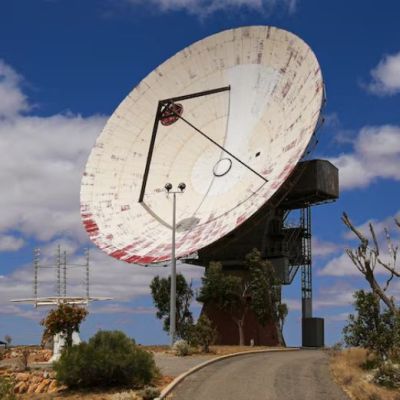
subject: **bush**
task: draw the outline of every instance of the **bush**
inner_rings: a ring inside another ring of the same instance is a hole
[[[59,304],[58,308],[51,310],[46,317],[40,322],[45,328],[42,339],[42,343],[60,332],[65,335],[66,344],[67,348],[72,346],[72,335],[74,331],[79,332],[79,327],[81,323],[87,316],[88,312],[85,308],[67,304]]]
[[[111,400],[140,400],[140,397],[133,391],[128,391],[124,392],[116,393],[111,396]]]
[[[0,399],[3,400],[15,400],[16,398],[15,394],[14,393],[14,382],[10,378],[4,377],[0,377]]]
[[[178,340],[174,343],[173,348],[174,353],[178,356],[185,356],[189,354],[189,350],[190,350],[189,344],[185,340],[181,339],[179,340]]]
[[[391,310],[385,309],[381,310],[379,299],[371,292],[366,292],[362,290],[354,292],[356,315],[349,315],[348,325],[343,328],[344,335],[344,339],[347,345],[356,347],[360,346],[377,355],[382,362],[388,359],[394,359],[398,351],[400,344],[400,315],[394,314]]]
[[[5,334],[4,339],[7,344],[7,347],[10,346],[10,345],[12,341],[12,337],[10,335],[6,335]]]
[[[115,386],[122,385],[128,385],[136,387],[141,387],[150,383],[157,374],[157,369],[152,354],[136,346],[135,342],[126,336],[123,332],[117,331],[100,331],[86,343],[82,343],[65,350],[62,354],[59,361],[54,364],[57,381],[70,387]]]
[[[378,358],[374,357],[367,357],[367,359],[360,365],[362,369],[367,370],[373,370],[379,367],[380,363],[380,361]]]
[[[146,387],[146,388],[140,391],[139,393],[143,400],[152,400],[156,398],[160,395],[160,391],[158,388],[152,387]]]
[[[382,386],[390,388],[400,388],[400,368],[395,366],[390,362],[386,362],[381,365],[378,369],[374,377],[374,382]]]
[[[200,345],[202,347],[202,351],[208,353],[209,351],[209,346],[215,342],[217,336],[217,332],[212,323],[207,316],[202,314],[195,325],[192,330],[192,335],[193,341],[196,345]]]
[[[331,346],[331,350],[336,353],[342,351],[343,349],[343,344],[340,340],[339,342],[337,342]]]

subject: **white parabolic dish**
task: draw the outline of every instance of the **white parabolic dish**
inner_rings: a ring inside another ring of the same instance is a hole
[[[306,43],[292,33],[276,28],[264,26],[253,26],[229,30],[210,36],[182,50],[162,64],[137,85],[119,106],[108,121],[91,152],[82,181],[81,194],[81,213],[84,225],[92,241],[109,255],[130,263],[148,264],[171,259],[172,196],[165,193],[164,186],[168,181],[176,187],[181,181],[187,185],[185,192],[177,197],[177,221],[176,254],[180,257],[190,254],[221,238],[241,224],[266,203],[288,177],[302,156],[316,128],[323,101],[323,80],[317,59]],[[267,179],[267,183],[202,136],[180,119],[168,126],[159,125],[143,203],[138,202],[158,103],[164,99],[229,86],[231,90],[182,101],[183,117]]]

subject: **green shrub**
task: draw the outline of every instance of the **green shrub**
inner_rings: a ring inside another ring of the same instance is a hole
[[[360,346],[375,354],[383,361],[390,359],[395,360],[400,344],[400,314],[394,313],[389,309],[382,308],[379,300],[374,293],[361,290],[354,292],[356,315],[350,314],[347,325],[343,329],[345,344],[356,347]]]
[[[156,398],[160,395],[160,391],[158,388],[154,387],[147,387],[145,388],[139,392],[139,394],[142,398],[144,400],[152,400]]]
[[[14,383],[12,379],[5,377],[0,377],[0,399],[3,400],[15,400],[16,398],[15,394],[14,393]]]
[[[400,369],[398,366],[394,366],[391,362],[386,362],[381,365],[378,369],[374,377],[374,382],[382,386],[390,388],[400,388]]]
[[[187,341],[182,339],[180,339],[175,342],[173,346],[173,350],[176,356],[185,356],[189,354],[190,348],[190,347]]]
[[[157,369],[152,354],[138,347],[133,340],[127,337],[123,332],[117,331],[100,331],[86,343],[82,343],[64,351],[59,360],[54,366],[57,381],[70,387],[114,386],[127,385],[135,387],[141,387],[151,382],[157,373]]]
[[[362,369],[367,370],[373,370],[379,367],[380,363],[380,361],[378,358],[374,357],[368,357],[365,362],[364,362],[360,365]]]
[[[217,332],[215,328],[212,323],[207,316],[203,314],[199,318],[193,330],[193,334],[196,343],[202,347],[202,351],[208,353],[209,351],[209,346],[214,343],[217,337]]]

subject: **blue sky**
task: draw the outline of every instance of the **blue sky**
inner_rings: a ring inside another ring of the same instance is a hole
[[[2,0],[0,6],[0,179],[2,190],[0,198],[0,338],[9,333],[16,343],[38,343],[42,329],[38,322],[44,313],[29,306],[15,306],[8,299],[32,296],[32,251],[37,246],[42,247],[42,263],[52,263],[57,244],[61,244],[68,252],[71,262],[81,262],[88,239],[80,223],[79,208],[79,192],[80,178],[91,147],[111,113],[134,86],[152,69],[184,47],[215,32],[244,25],[272,25],[291,31],[305,40],[317,55],[325,81],[327,93],[326,122],[320,133],[315,156],[328,158],[340,168],[341,196],[336,203],[318,207],[313,210],[314,252],[314,315],[326,317],[326,337],[328,344],[338,341],[346,316],[351,309],[352,291],[365,285],[344,253],[344,248],[356,245],[340,221],[341,211],[347,211],[358,226],[365,226],[366,221],[373,220],[381,237],[385,226],[391,229],[396,240],[397,235],[392,220],[399,213],[400,177],[400,29],[398,25],[400,5],[397,1],[293,0],[101,0]],[[88,338],[98,329],[122,329],[141,343],[167,343],[167,338],[154,314],[147,284],[156,273],[167,275],[167,269],[143,268],[117,262],[92,247],[92,294],[115,297],[112,302],[90,305],[91,313],[81,329],[83,338]],[[284,292],[290,311],[285,331],[288,344],[295,345],[300,343],[300,276]],[[40,276],[39,295],[54,293],[55,272],[43,269]],[[70,293],[83,294],[83,272],[76,268],[70,275]],[[198,282],[203,269],[181,266],[182,273]],[[399,283],[393,285],[393,294],[400,293]]]

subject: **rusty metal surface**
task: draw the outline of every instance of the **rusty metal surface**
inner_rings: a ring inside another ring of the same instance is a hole
[[[91,152],[82,181],[81,194],[81,213],[84,225],[92,241],[109,255],[127,262],[144,264],[169,260],[171,251],[171,235],[172,199],[165,194],[163,189],[166,182],[186,182],[186,192],[178,198],[177,222],[190,220],[197,222],[177,232],[177,257],[185,256],[212,243],[242,224],[270,199],[288,177],[304,153],[317,124],[323,100],[323,83],[319,64],[311,49],[298,37],[286,31],[266,26],[255,26],[228,30],[206,38],[182,50],[150,73],[125,99],[110,118]],[[228,156],[180,120],[168,126],[160,126],[155,146],[143,203],[137,203],[158,100],[221,87],[229,85],[232,90],[204,97],[182,101],[184,117],[267,179],[267,183],[234,160],[228,172],[218,176],[213,173],[219,160]]]

